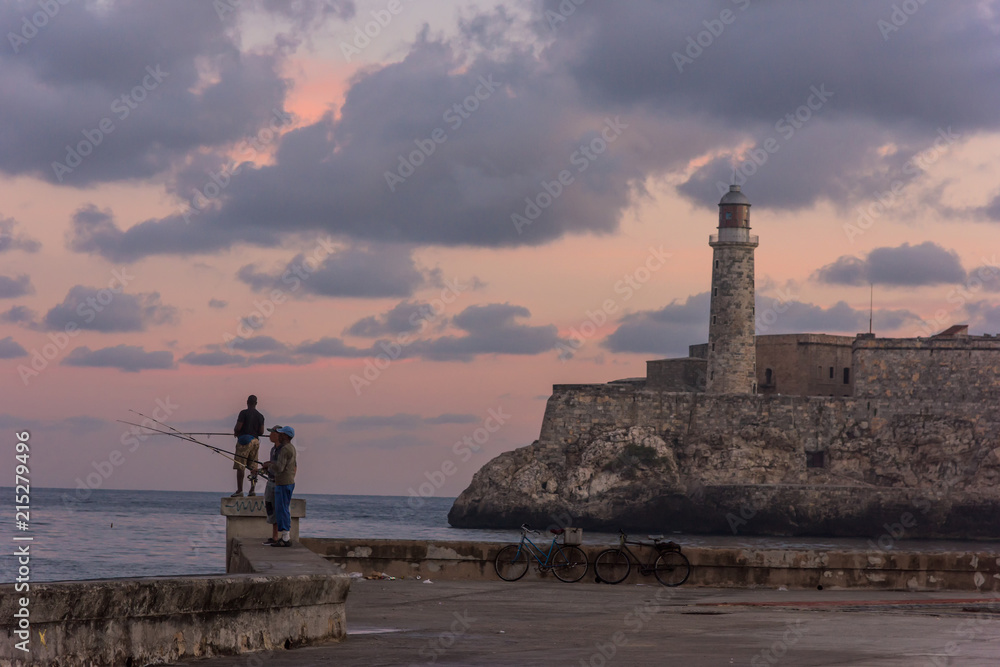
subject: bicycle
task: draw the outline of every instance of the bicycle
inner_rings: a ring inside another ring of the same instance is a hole
[[[521,525],[521,542],[503,547],[498,553],[495,560],[495,569],[498,576],[505,581],[515,581],[523,577],[529,566],[528,555],[535,559],[537,568],[541,572],[552,571],[559,580],[569,583],[579,581],[586,574],[589,564],[585,552],[578,547],[570,545],[557,545],[557,539],[566,532],[562,529],[550,529],[553,539],[546,552],[532,542],[528,536],[529,532],[540,536],[540,531],[530,529],[527,525]]]
[[[653,573],[661,584],[670,587],[680,586],[686,581],[690,573],[690,562],[681,552],[680,546],[671,541],[663,542],[664,537],[660,535],[649,536],[654,542],[628,541],[628,535],[619,529],[619,546],[602,551],[595,560],[595,572],[598,582],[603,581],[610,584],[618,584],[630,575],[632,559],[638,564],[641,574],[646,575]],[[627,547],[631,545],[656,548],[657,558],[647,566]]]

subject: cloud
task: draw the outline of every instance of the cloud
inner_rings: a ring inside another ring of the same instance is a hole
[[[530,317],[530,311],[523,307],[505,303],[470,306],[454,317],[452,323],[467,333],[464,337],[444,336],[433,340],[417,341],[410,345],[408,353],[435,361],[472,361],[477,355],[492,354],[532,355],[555,349],[560,340],[555,326],[531,326],[517,323],[516,320]]]
[[[416,449],[430,446],[432,443],[426,440],[420,438],[416,438],[409,434],[400,433],[378,438],[374,438],[361,441],[353,441],[348,443],[348,446],[353,449],[375,450],[392,451],[404,449]]]
[[[444,425],[478,423],[482,419],[472,414],[453,414],[449,413],[427,418],[412,413],[397,413],[392,415],[362,415],[352,416],[341,420],[337,424],[340,429],[346,431],[354,431],[373,430],[386,428],[402,430],[414,429],[426,425]]]
[[[855,286],[871,283],[889,286],[921,286],[941,284],[957,284],[966,281],[966,273],[957,254],[935,243],[928,241],[915,246],[905,243],[897,247],[883,247],[874,249],[863,259],[851,256],[843,256],[816,271],[814,278],[822,283]]]
[[[0,298],[15,298],[34,293],[34,288],[28,275],[22,274],[15,278],[4,276],[0,276]]]
[[[209,300],[208,304],[210,308],[219,309],[224,309],[228,304],[228,302],[223,300],[213,298]]]
[[[250,353],[284,351],[288,349],[287,345],[269,336],[256,335],[249,338],[235,338],[229,344],[231,349]]]
[[[37,252],[41,247],[41,243],[34,239],[14,231],[14,229],[18,224],[13,218],[0,218],[0,253],[16,250],[21,250],[27,252]]]
[[[704,292],[689,297],[683,301],[675,300],[663,308],[655,311],[642,311],[626,315],[621,320],[617,329],[600,344],[612,352],[644,353],[662,355],[687,356],[688,345],[701,343],[707,340],[710,305],[710,293]]]
[[[27,356],[27,351],[10,336],[0,339],[0,359],[7,359]]]
[[[147,352],[140,346],[120,345],[92,351],[89,347],[84,346],[75,349],[66,356],[61,363],[70,366],[109,368],[115,368],[128,372],[136,372],[149,369],[170,369],[174,367],[173,354],[168,351]]]
[[[360,415],[348,417],[338,422],[338,428],[347,431],[354,431],[381,428],[410,429],[421,425],[423,421],[421,417],[415,414],[397,413],[393,415],[381,416],[364,416]]]
[[[331,253],[320,265],[307,261],[306,254],[299,254],[280,272],[272,274],[258,272],[252,265],[243,266],[238,273],[239,279],[258,291],[276,288],[293,290],[301,286],[304,292],[322,296],[363,298],[404,297],[412,295],[415,290],[427,285],[439,284],[440,278],[437,271],[422,271],[416,265],[408,249],[401,247],[379,246],[375,247],[353,246]]]
[[[705,292],[688,297],[684,302],[678,300],[659,310],[633,313],[622,318],[617,329],[602,342],[602,346],[614,352],[636,353],[665,356],[687,356],[689,345],[705,343],[708,339],[708,321],[710,309],[710,294]],[[825,333],[851,335],[868,329],[868,309],[855,309],[842,301],[827,308],[789,298],[783,300],[758,294],[756,298],[756,329],[758,336],[791,333]],[[882,331],[894,331],[905,325],[919,322],[919,316],[907,310],[879,309],[874,311],[874,323]]]
[[[411,333],[420,330],[425,322],[436,318],[434,309],[429,303],[410,301],[402,301],[389,311],[379,316],[370,316],[357,321],[345,330],[344,334],[361,337],[377,337]]]
[[[190,353],[181,358],[180,361],[187,364],[205,366],[244,365],[247,360],[247,356],[232,354],[220,351],[213,351],[204,353]]]
[[[330,423],[330,418],[320,415],[304,414],[300,413],[292,416],[281,416],[276,419],[274,423],[281,425],[309,424]]]
[[[347,345],[339,338],[325,337],[319,340],[311,342],[304,342],[295,347],[294,351],[299,354],[313,355],[325,357],[360,358],[371,356],[371,350],[361,349]]]
[[[52,429],[74,433],[93,433],[110,425],[107,420],[85,415],[78,415],[56,420],[26,418],[21,415],[15,415],[0,413],[0,429],[21,431],[26,429],[31,430]]]
[[[0,136],[0,171],[13,176],[26,175],[81,187],[95,183],[147,179],[182,164],[188,155],[208,149],[221,150],[257,133],[267,123],[273,109],[282,109],[291,85],[285,70],[298,45],[327,22],[354,16],[352,2],[266,2],[265,6],[196,0],[175,0],[163,3],[98,2],[59,2],[58,13],[29,41],[0,50],[0,114],[6,125]],[[0,26],[20,26],[28,4],[7,1],[0,6]],[[247,39],[245,25],[264,22],[271,28],[271,43]],[[69,172],[54,170],[54,161],[69,165]],[[83,159],[68,157],[72,151]]]
[[[150,326],[177,322],[177,308],[163,305],[158,292],[130,294],[104,289],[91,288],[78,285],[71,288],[63,302],[49,310],[44,319],[44,326],[50,330],[63,329],[71,323],[80,329],[104,332],[123,332],[144,331]]]
[[[0,314],[0,321],[16,324],[21,324],[30,327],[34,325],[36,313],[25,306],[14,306]]]

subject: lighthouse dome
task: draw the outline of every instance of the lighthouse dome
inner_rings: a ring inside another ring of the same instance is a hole
[[[730,185],[730,191],[723,196],[719,203],[720,206],[727,205],[744,205],[749,206],[751,205],[748,198],[741,192],[741,186],[737,185]]]

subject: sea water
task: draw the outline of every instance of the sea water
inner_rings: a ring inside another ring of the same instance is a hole
[[[219,514],[221,494],[215,493],[155,491],[93,490],[84,501],[73,490],[32,488],[29,530],[18,531],[13,521],[13,502],[9,519],[4,521],[3,538],[8,547],[0,550],[0,581],[13,583],[17,568],[14,545],[30,544],[31,581],[57,581],[120,577],[165,576],[225,573],[225,518]],[[416,509],[407,497],[294,494],[296,498],[305,498],[307,515],[299,527],[302,537],[346,538],[420,539],[446,541],[512,541],[520,538],[517,530],[454,529],[447,524],[447,514],[455,498],[424,498]],[[13,499],[14,489],[0,488],[0,496]],[[14,536],[31,536],[32,542],[13,542]]]

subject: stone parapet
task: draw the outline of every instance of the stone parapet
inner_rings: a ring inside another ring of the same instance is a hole
[[[38,665],[81,667],[159,664],[187,658],[276,650],[317,641],[338,640],[345,636],[344,606],[350,579],[323,573],[288,576],[252,575],[126,579],[30,584],[31,657],[14,648],[12,620],[20,594],[15,593],[13,585],[0,586],[0,623],[6,639],[0,647],[0,665]]]

